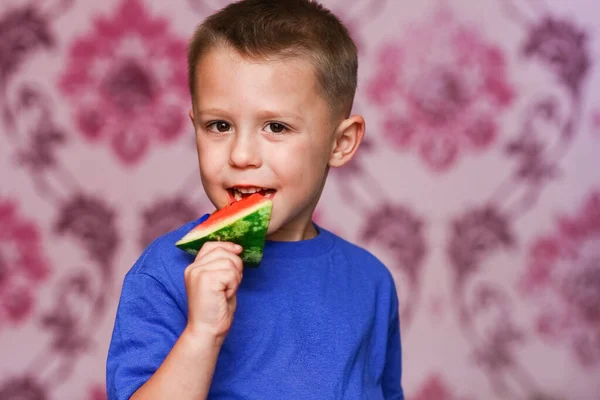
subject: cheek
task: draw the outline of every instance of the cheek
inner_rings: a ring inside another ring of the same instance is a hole
[[[292,143],[284,148],[275,149],[269,153],[271,157],[273,170],[279,177],[286,179],[287,183],[292,183],[296,184],[298,188],[304,190],[321,177],[327,164],[328,158],[321,145],[313,143],[301,142]]]
[[[208,146],[205,144],[197,144],[198,160],[201,174],[204,180],[212,181],[218,178],[223,168],[223,162],[227,162],[226,154],[217,146]]]

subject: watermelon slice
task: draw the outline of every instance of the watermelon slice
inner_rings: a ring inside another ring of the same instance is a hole
[[[176,243],[177,248],[196,256],[200,248],[208,241],[226,241],[236,243],[242,246],[243,250],[240,257],[244,263],[250,266],[257,266],[261,261],[272,208],[272,200],[259,193],[255,193],[238,201],[235,201],[211,214],[206,220],[197,226]]]

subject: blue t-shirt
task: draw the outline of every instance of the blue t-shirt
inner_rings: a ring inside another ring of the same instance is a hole
[[[387,268],[370,253],[317,226],[318,234],[315,238],[296,242],[267,241],[262,262],[257,269],[246,268],[237,295],[237,307],[231,328],[220,351],[208,399],[243,399],[247,400],[296,399],[404,399],[401,383],[401,350],[397,295],[393,279]],[[175,247],[175,243],[201,220],[195,221],[159,238],[149,246],[125,277],[107,360],[107,393],[110,400],[127,399],[152,376],[161,364],[187,325],[187,300],[184,282],[184,270],[195,258]]]

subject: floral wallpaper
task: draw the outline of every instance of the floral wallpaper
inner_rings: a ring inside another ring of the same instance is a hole
[[[600,42],[597,29],[600,4],[593,0],[483,0],[402,2],[394,0],[324,0],[348,25],[360,51],[360,75],[355,111],[367,117],[367,137],[356,158],[345,169],[333,170],[315,217],[326,228],[369,249],[387,265],[396,280],[400,298],[405,393],[408,400],[596,400],[600,398],[600,104]],[[0,400],[103,399],[105,359],[123,276],[144,248],[159,235],[212,210],[199,182],[191,125],[187,116],[190,101],[186,86],[186,45],[195,25],[229,0],[107,0],[102,3],[82,0],[4,0],[0,5],[0,232]]]

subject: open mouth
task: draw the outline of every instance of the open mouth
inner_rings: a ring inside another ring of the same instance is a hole
[[[257,187],[232,187],[227,189],[229,195],[230,201],[238,201],[250,196],[255,193],[259,193],[264,196],[271,199],[273,198],[276,192],[274,189],[265,188]]]

